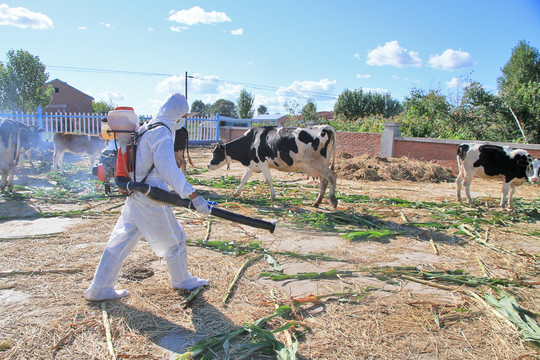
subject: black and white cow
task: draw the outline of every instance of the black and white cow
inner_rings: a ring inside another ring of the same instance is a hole
[[[321,178],[319,196],[312,206],[319,207],[326,190],[329,184],[328,199],[334,207],[338,207],[335,195],[337,175],[334,171],[336,144],[336,137],[334,129],[327,125],[318,125],[309,128],[287,127],[257,127],[249,129],[239,138],[225,144],[221,143],[214,148],[212,158],[208,166],[211,170],[216,169],[233,160],[239,161],[243,165],[247,167],[240,184],[233,196],[238,196],[252,172],[262,172],[270,188],[271,198],[275,196],[270,169],[291,172],[303,172],[307,175]]]
[[[13,190],[13,184],[14,170],[19,161],[20,133],[19,127],[16,121],[3,119],[0,123],[0,173],[1,177],[0,182],[0,190],[4,191],[7,186],[9,192]]]
[[[14,183],[13,182],[14,172],[21,159],[22,154],[33,147],[35,143],[36,145],[42,140],[39,135],[43,130],[8,119],[0,119],[0,190],[4,191],[7,187],[9,191],[13,190]]]
[[[464,184],[468,203],[472,205],[472,200],[470,194],[470,185],[475,174],[477,174],[482,177],[493,178],[500,178],[504,181],[500,205],[504,210],[508,194],[508,208],[512,209],[512,199],[515,187],[527,181],[534,182],[539,182],[539,174],[540,160],[534,158],[526,151],[522,149],[512,149],[508,147],[486,144],[462,144],[458,146],[457,157],[457,161],[459,170],[459,174],[456,180],[457,190],[457,199],[461,202],[461,189]]]
[[[194,167],[191,158],[189,154],[188,143],[189,139],[188,130],[184,127],[183,127],[175,131],[174,151],[175,155],[175,159],[178,167],[183,171],[184,175],[186,175],[186,168],[187,164],[185,159],[186,155],[191,166]]]
[[[106,144],[105,140],[97,136],[81,135],[73,134],[55,133],[53,137],[53,144],[54,148],[53,157],[53,171],[56,171],[57,167],[63,172],[63,157],[65,152],[81,155],[87,154],[90,159],[90,169],[92,169],[95,163],[95,160],[101,155],[101,151],[105,148]]]

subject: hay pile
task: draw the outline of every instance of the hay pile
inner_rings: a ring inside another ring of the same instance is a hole
[[[340,153],[337,158],[335,170],[339,177],[351,180],[384,181],[405,181],[438,183],[445,182],[451,182],[455,181],[456,177],[449,168],[447,168],[433,162],[427,162],[406,158],[393,158],[371,157],[367,155],[359,156],[354,156],[348,153]]]

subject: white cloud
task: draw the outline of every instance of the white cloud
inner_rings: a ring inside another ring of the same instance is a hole
[[[459,50],[447,49],[440,55],[435,55],[430,57],[428,63],[432,68],[450,71],[457,70],[473,66],[471,55],[467,52]]]
[[[235,102],[237,99],[239,94],[242,89],[242,85],[234,85],[220,80],[216,75],[204,76],[198,74],[194,74],[193,77],[188,79],[188,97],[190,102],[197,100],[201,100],[206,103],[213,103],[221,98]],[[185,75],[176,75],[166,79],[158,84],[156,87],[156,91],[161,94],[168,94],[178,92],[184,94],[185,90]]]
[[[356,77],[358,79],[367,79],[371,78],[371,75],[369,74],[357,74]]]
[[[231,34],[234,35],[243,35],[243,28],[238,28],[240,29],[232,30],[231,29]]]
[[[167,94],[179,92],[184,92],[185,86],[185,76],[176,75],[166,79],[159,83],[156,87],[156,91],[161,94]]]
[[[358,53],[357,53],[353,55],[355,56],[354,57],[357,59],[361,59],[362,58],[360,54]]]
[[[290,85],[286,87],[280,87],[276,92],[281,102],[285,102],[287,98],[293,97],[302,98],[310,98],[314,100],[323,99],[327,99],[330,97],[334,97],[332,94],[336,86],[336,81],[325,78],[319,81],[295,81]]]
[[[53,21],[47,16],[38,12],[34,12],[22,7],[17,7],[11,8],[6,4],[0,4],[0,26],[5,25],[9,25],[24,29],[29,28],[39,30],[53,28]]]
[[[120,102],[125,100],[125,97],[121,92],[117,91],[106,91],[99,95],[106,103],[111,103],[117,105],[121,105]]]
[[[152,32],[156,31],[155,30],[154,28],[150,27],[147,29],[147,31]]]
[[[419,67],[422,63],[418,52],[410,51],[408,53],[407,49],[400,47],[397,40],[394,40],[386,43],[383,47],[379,45],[376,49],[369,51],[367,63],[368,65],[381,66],[388,65],[403,68],[409,66]]]
[[[275,97],[270,97],[262,95],[256,94],[258,95],[254,95],[254,103],[253,107],[256,115],[257,114],[257,110],[260,105],[264,105],[267,109],[268,113],[272,115],[277,114],[283,114],[284,112],[283,104]]]
[[[78,30],[87,30],[87,27],[81,26],[80,27],[79,25]]]
[[[313,81],[295,81],[289,86],[280,88],[276,91],[275,96],[267,96],[253,92],[248,87],[247,91],[252,93],[255,99],[254,104],[255,111],[259,105],[266,105],[270,114],[284,113],[283,103],[295,99],[300,103],[305,103],[309,97],[315,101],[318,107],[323,104],[325,105],[324,109],[332,109],[337,97],[330,94],[335,90],[336,81],[323,79],[317,82]],[[215,75],[205,76],[198,74],[192,74],[193,78],[188,78],[188,100],[190,104],[196,100],[200,100],[207,104],[212,104],[219,99],[225,99],[236,103],[241,90],[246,87],[244,85],[232,84],[220,79]],[[177,75],[168,78],[159,83],[156,87],[156,93],[165,96],[171,93],[178,92],[184,94],[185,90],[185,75]]]
[[[101,22],[100,25],[102,25],[108,28],[112,27],[111,26],[111,25],[112,24],[108,23]]]
[[[463,82],[457,78],[455,77],[453,78],[447,82],[446,83],[447,88],[451,88],[455,89],[459,88],[463,88],[470,85],[470,82],[467,81]]]
[[[223,22],[231,22],[231,19],[223,12],[219,12],[215,11],[207,12],[199,6],[195,6],[190,9],[186,10],[180,10],[176,11],[170,10],[168,20],[183,24],[190,26],[198,24],[209,24]]]

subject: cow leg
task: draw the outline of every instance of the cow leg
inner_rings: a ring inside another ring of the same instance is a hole
[[[510,189],[508,197],[508,207],[509,209],[513,209],[513,195],[515,191],[516,186],[512,183]]]
[[[62,160],[61,158],[63,155],[63,153],[58,152],[55,150],[53,154],[53,172],[56,171],[59,166],[59,162],[60,160],[60,164]],[[61,163],[60,165],[61,167]]]
[[[195,167],[190,156],[189,151],[190,150],[186,149],[186,152],[188,160],[190,164],[194,169]]]
[[[274,190],[272,178],[270,170],[268,167],[263,165],[264,166],[259,165],[259,168],[263,174],[269,187],[270,193],[270,198],[273,199],[275,198],[275,190]]]
[[[8,176],[7,187],[8,191],[12,192],[14,187],[14,173],[16,165],[15,163],[12,169],[8,170]]]
[[[500,203],[500,207],[504,210],[506,209],[506,199],[508,195],[510,191],[510,195],[508,199],[508,203],[510,210],[512,207],[512,201],[511,199],[515,188],[513,184],[511,183],[504,183],[502,189],[502,194]]]
[[[26,158],[29,162],[31,167],[34,168],[34,166],[31,160],[31,151],[30,149],[25,152],[23,157],[26,156]]]
[[[239,186],[233,195],[233,197],[237,197],[239,196],[241,192],[243,187],[251,175],[252,174],[252,170],[250,168],[246,168],[246,170],[242,178],[241,177],[241,182]]]
[[[8,175],[8,171],[4,170],[1,170],[0,188],[1,191],[4,191],[7,185]]]
[[[470,187],[472,182],[473,176],[471,175],[466,174],[466,176],[464,180],[464,184],[466,197],[469,205],[473,206],[473,202],[470,193]]]
[[[313,207],[318,207],[322,201],[327,187],[329,186],[329,190],[328,199],[334,208],[336,208],[338,203],[337,198],[336,200],[335,194],[337,175],[334,171],[327,168],[325,172],[321,172],[321,177],[320,190],[319,195],[315,202],[314,201]]]
[[[185,175],[187,175],[187,164],[185,160],[186,159],[178,159],[180,160],[179,163],[180,161],[179,167],[184,174]]]
[[[319,195],[318,196],[316,200],[313,204],[312,206],[316,208],[319,207],[320,203],[321,203],[325,193],[326,189],[328,185],[328,180],[325,178],[321,176],[320,187]]]
[[[461,191],[463,183],[464,177],[461,169],[460,168],[458,176],[456,180],[456,191],[457,201],[460,202],[461,202]]]
[[[175,152],[175,160],[178,168],[186,175],[187,168],[187,164],[184,155],[184,151],[182,150],[180,150]]]

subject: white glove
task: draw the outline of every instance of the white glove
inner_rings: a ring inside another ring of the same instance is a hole
[[[193,205],[197,211],[204,215],[209,215],[211,211],[211,210],[208,203],[203,197],[199,195],[192,200]]]

